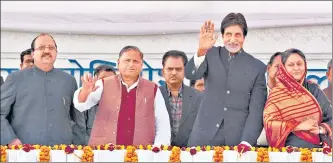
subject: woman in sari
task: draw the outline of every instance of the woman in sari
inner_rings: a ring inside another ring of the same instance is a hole
[[[325,95],[317,84],[312,83],[305,81],[307,69],[306,59],[304,54],[300,50],[294,49],[289,49],[282,54],[281,61],[276,77],[276,83],[273,89],[271,90],[264,109],[264,126],[269,146],[274,147],[281,147],[288,146],[308,148],[319,148],[327,145],[331,147],[332,141],[332,106]]]

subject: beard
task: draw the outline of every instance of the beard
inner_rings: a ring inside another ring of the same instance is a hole
[[[240,51],[241,47],[238,43],[229,43],[225,45],[226,49],[231,53],[236,53]]]

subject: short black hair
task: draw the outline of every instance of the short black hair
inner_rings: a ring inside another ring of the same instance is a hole
[[[195,84],[197,80],[190,80],[190,87],[194,87]]]
[[[27,55],[31,55],[32,51],[30,48],[28,49],[27,49],[21,52],[20,57],[21,62],[22,64],[24,60],[24,56]]]
[[[225,28],[229,27],[230,26],[238,25],[242,28],[244,37],[248,36],[247,35],[248,29],[246,21],[244,16],[240,13],[230,13],[222,20],[221,25],[221,26],[220,30],[222,35],[224,34]]]
[[[281,56],[282,63],[284,66],[287,60],[290,56],[290,55],[295,53],[297,54],[304,60],[305,64],[307,63],[306,60],[306,58],[304,54],[301,50],[293,48],[289,49],[284,52],[283,52]]]
[[[332,59],[328,62],[327,68],[328,72],[332,67]]]
[[[272,65],[274,60],[276,57],[281,55],[283,53],[281,52],[277,52],[271,56],[269,62],[268,61],[267,65]]]
[[[54,39],[50,34],[46,33],[42,33],[40,34],[34,38],[31,44],[31,50],[34,51],[35,51],[35,43],[38,37],[39,38],[41,36],[46,36],[46,35],[50,37],[52,37],[50,38],[54,41],[55,45],[56,50],[57,49],[57,45],[55,40]]]
[[[129,51],[129,50],[133,50],[139,52],[141,56],[141,59],[143,59],[143,54],[138,47],[130,45],[126,46],[123,48],[122,49],[119,53],[119,59],[121,57],[123,53]]]
[[[187,65],[188,59],[186,55],[183,51],[175,50],[169,50],[171,51],[167,51],[163,56],[162,61],[162,65],[164,66],[167,59],[167,58],[171,57],[180,58],[178,57],[182,58],[184,65],[185,67],[186,63]]]
[[[116,74],[116,71],[114,67],[110,65],[100,65],[96,67],[94,71],[94,76],[98,76],[100,72],[104,71],[109,72],[114,72],[112,73]]]

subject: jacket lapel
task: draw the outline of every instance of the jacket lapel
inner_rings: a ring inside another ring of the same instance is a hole
[[[183,86],[183,91],[182,108],[182,112],[180,124],[181,125],[183,124],[189,115],[190,112],[192,111],[191,106],[192,102],[191,101],[193,95],[192,94],[191,90],[187,87],[184,84]]]

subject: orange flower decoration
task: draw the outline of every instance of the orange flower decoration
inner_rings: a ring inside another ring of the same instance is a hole
[[[269,162],[269,158],[268,149],[266,148],[258,148],[257,151],[257,162]]]
[[[136,148],[132,146],[127,146],[126,151],[125,157],[124,160],[126,162],[138,162],[138,157],[136,151],[135,153]]]
[[[46,146],[42,146],[41,148],[40,146],[39,158],[39,162],[50,162],[50,153],[51,147]]]
[[[223,147],[217,147],[219,146],[215,147],[214,146],[214,150],[215,152],[213,156],[213,161],[216,162],[223,162],[223,151],[224,151]]]
[[[178,147],[174,146],[171,151],[172,151],[169,159],[169,162],[181,162],[180,156],[181,152],[181,149]]]
[[[84,148],[83,146],[83,153],[81,158],[81,162],[94,162],[93,157],[94,159],[94,154],[92,149],[93,148],[89,146],[85,146]]]
[[[1,157],[1,162],[7,162],[7,153],[6,149],[7,151],[7,146],[2,146],[1,144],[1,153],[0,151]]]
[[[301,153],[300,162],[312,162],[313,161],[312,158],[312,151],[307,148],[300,148]]]

